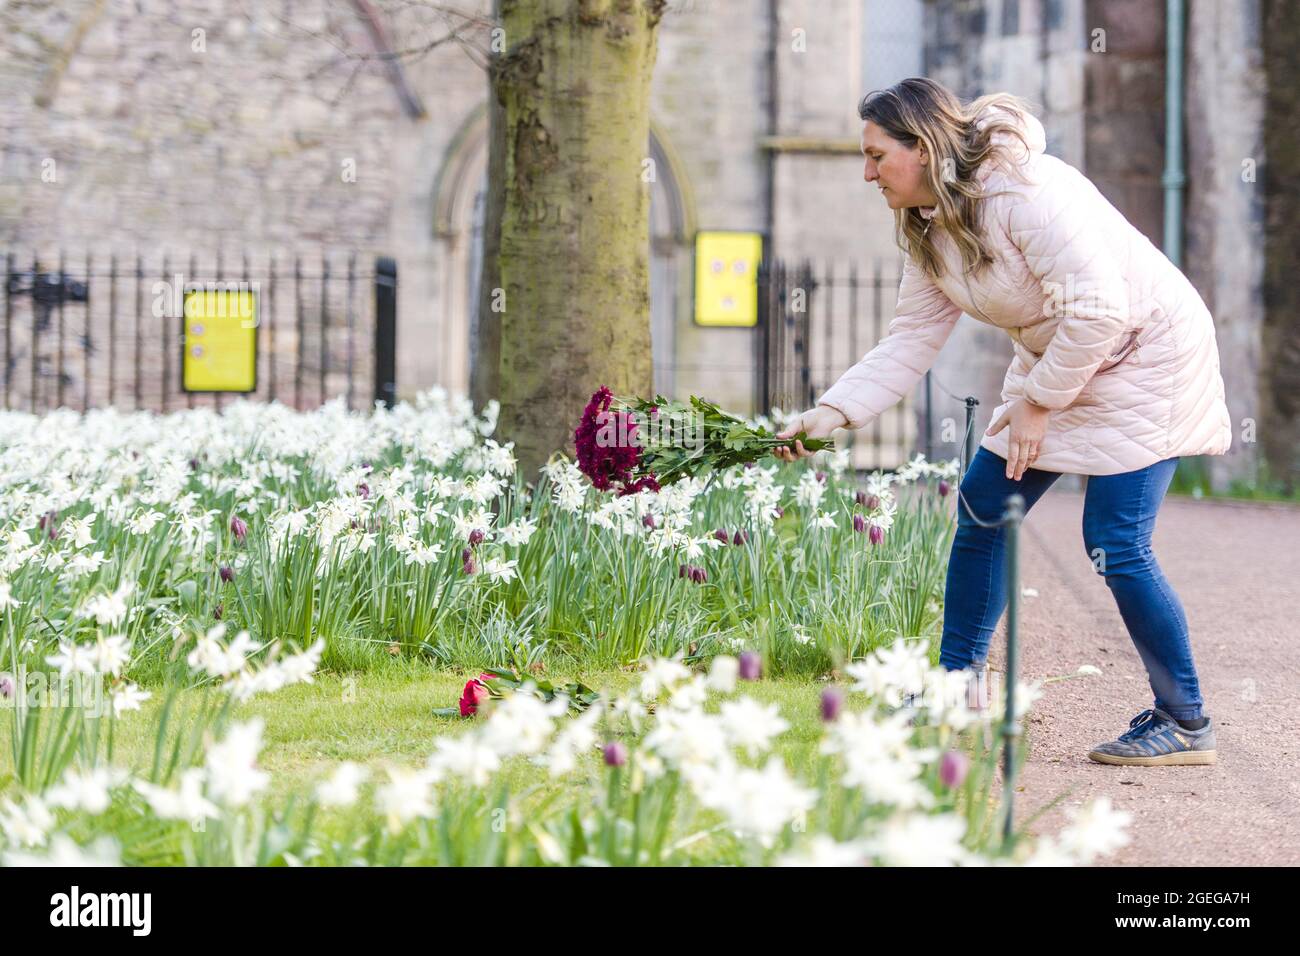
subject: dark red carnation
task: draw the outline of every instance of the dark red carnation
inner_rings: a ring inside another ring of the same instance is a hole
[[[462,716],[471,716],[475,714],[480,703],[490,697],[489,689],[483,681],[484,678],[489,678],[493,675],[481,674],[479,678],[471,679],[465,684],[459,703],[459,709]]]
[[[635,443],[637,423],[629,413],[610,409],[613,397],[607,386],[601,386],[584,409],[581,422],[575,431],[575,445],[579,468],[599,491],[617,489],[620,496],[647,490],[659,491],[660,487],[653,473],[637,476],[635,471],[640,463],[640,450]]]

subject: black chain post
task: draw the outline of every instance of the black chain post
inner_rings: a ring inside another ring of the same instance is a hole
[[[397,267],[394,258],[382,257],[375,262],[375,366],[374,399],[390,408],[396,403],[395,364],[396,304]]]
[[[973,455],[973,448],[974,440],[973,427],[974,409],[980,402],[973,396],[967,396],[965,400],[966,417],[965,424],[963,457],[961,476],[964,478],[966,472],[969,468]]]
[[[1019,529],[1025,514],[1025,502],[1021,495],[1013,494],[1007,497],[1003,521],[1007,530],[1007,574],[1008,602],[1006,668],[1006,702],[1002,732],[1004,745],[1003,830],[1003,848],[1008,852],[1011,848],[1013,821],[1014,783],[1014,763],[1016,739],[1021,733],[1015,718],[1015,692],[1018,650],[1018,622],[1019,574],[1018,545]]]

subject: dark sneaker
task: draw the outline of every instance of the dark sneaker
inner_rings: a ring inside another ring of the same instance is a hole
[[[1207,765],[1216,763],[1216,742],[1214,728],[1211,718],[1200,730],[1186,730],[1168,713],[1156,707],[1142,712],[1130,722],[1130,729],[1115,740],[1099,744],[1087,754],[1093,761],[1109,764],[1146,766],[1188,765]]]

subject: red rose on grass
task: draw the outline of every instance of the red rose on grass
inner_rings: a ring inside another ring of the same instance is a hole
[[[462,716],[471,716],[475,714],[480,703],[490,697],[490,692],[484,680],[491,679],[492,675],[484,673],[477,678],[469,680],[465,685],[459,703],[459,708]]]
[[[635,493],[644,489],[658,491],[660,487],[653,473],[636,476],[635,472],[640,462],[640,449],[635,443],[636,421],[628,412],[609,409],[614,397],[607,386],[601,386],[584,409],[581,422],[575,430],[575,445],[579,468],[598,490],[618,489],[619,496]]]

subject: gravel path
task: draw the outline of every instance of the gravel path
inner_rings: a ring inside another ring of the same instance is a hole
[[[1130,844],[1104,859],[1106,864],[1131,866],[1300,865],[1300,685],[1300,507],[1166,498],[1160,512],[1151,547],[1186,610],[1207,715],[1216,722],[1218,761],[1213,767],[1125,767],[1093,763],[1086,754],[1095,743],[1118,736],[1138,712],[1153,705],[1146,674],[1103,578],[1096,574],[1081,542],[1082,492],[1064,487],[1065,477],[1033,506],[1022,531],[1021,586],[1038,592],[1021,598],[1020,676],[1025,682],[1074,673],[1081,664],[1096,665],[1103,674],[1050,682],[1025,723],[1030,752],[1016,795],[1015,820],[1024,821],[1063,792],[1073,791],[1030,825],[1033,833],[1055,832],[1067,823],[1064,808],[1104,793],[1133,817]],[[1005,670],[1005,614],[989,654],[991,669]],[[992,677],[1002,687],[1002,672]]]

